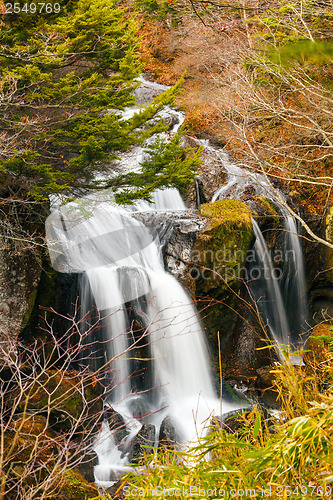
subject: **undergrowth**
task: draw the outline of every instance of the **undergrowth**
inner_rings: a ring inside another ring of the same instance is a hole
[[[183,498],[196,500],[222,498],[291,498],[295,499],[322,498],[333,498],[333,359],[332,352],[324,346],[325,358],[321,363],[309,363],[300,367],[289,364],[277,365],[271,369],[275,377],[275,389],[281,409],[273,415],[266,416],[258,407],[238,417],[240,421],[236,431],[230,433],[217,422],[210,427],[206,437],[202,438],[195,447],[186,453],[167,449],[160,451],[157,457],[147,456],[143,474],[126,476],[118,491],[127,499],[142,498]]]

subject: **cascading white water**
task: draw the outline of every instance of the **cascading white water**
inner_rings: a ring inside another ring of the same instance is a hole
[[[267,319],[269,327],[273,337],[279,346],[289,344],[290,340],[289,336],[290,330],[281,292],[278,282],[274,274],[274,268],[270,254],[267,245],[260,229],[255,220],[252,220],[255,238],[254,248],[258,258],[258,262],[263,269],[262,278],[262,286],[257,287],[259,289],[256,294],[257,303]]]
[[[232,198],[242,200],[245,190],[250,187],[255,196],[261,195],[270,200],[282,216],[284,232],[283,239],[283,261],[282,276],[277,276],[274,272],[274,264],[266,243],[259,226],[253,220],[253,225],[255,237],[254,249],[256,253],[256,264],[260,266],[262,278],[255,280],[249,285],[260,310],[274,339],[279,347],[290,345],[291,353],[302,349],[306,340],[307,330],[307,318],[306,285],[304,259],[297,222],[284,205],[279,201],[279,197],[286,203],[286,196],[279,190],[278,196],[264,175],[232,164],[226,152],[210,145],[208,141],[199,141],[205,150],[216,156],[228,175],[226,183],[216,191],[212,199],[214,201],[225,198]],[[297,354],[290,359],[296,364],[303,362]]]
[[[154,238],[143,224],[132,217],[134,207],[124,208],[103,201],[87,215],[87,205],[82,200],[60,208],[49,217],[47,231],[51,258],[54,267],[60,271],[82,272],[81,297],[86,297],[86,302],[81,298],[82,317],[87,314],[92,305],[91,297],[102,315],[107,318],[103,329],[105,357],[102,361],[114,359],[111,366],[112,389],[108,397],[109,404],[123,416],[130,434],[127,441],[137,433],[141,426],[140,419],[135,418],[139,402],[145,409],[145,422],[148,414],[158,433],[161,422],[166,415],[171,416],[176,423],[178,436],[184,441],[194,440],[197,432],[210,415],[219,413],[219,401],[214,391],[209,366],[209,358],[202,330],[192,302],[175,278],[164,271],[158,239]],[[139,390],[132,381],[131,365],[129,351],[136,343],[129,333],[132,312],[124,304],[136,304],[141,302],[135,312],[140,314],[146,330],[146,341],[149,345],[152,367],[152,385]],[[100,462],[96,469],[96,480],[104,485],[127,470],[127,460],[117,448],[113,436],[105,423],[95,446]],[[158,200],[162,200],[162,208],[169,204],[160,196],[156,196],[154,209],[159,210]],[[224,404],[224,412],[230,411],[234,407]],[[169,191],[171,204],[175,193]],[[85,207],[85,216],[81,207]]]

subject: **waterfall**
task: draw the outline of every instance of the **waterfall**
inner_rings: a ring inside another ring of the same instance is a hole
[[[94,370],[107,366],[105,405],[120,416],[126,428],[125,437],[119,442],[107,419],[103,421],[100,432],[93,445],[100,461],[95,468],[96,484],[107,487],[130,470],[131,446],[144,424],[153,425],[157,445],[160,427],[167,418],[171,419],[179,442],[189,443],[201,435],[211,416],[220,414],[220,401],[213,387],[205,338],[193,303],[185,290],[164,268],[159,237],[135,216],[140,212],[148,212],[152,217],[159,212],[182,211],[186,208],[177,190],[165,189],[154,192],[150,203],[141,200],[125,207],[116,205],[111,190],[91,194],[62,206],[53,198],[52,203],[53,211],[46,222],[46,232],[52,266],[61,273],[78,273],[81,319],[89,323],[91,314],[100,315],[99,328],[92,338],[84,339],[84,348],[81,362]],[[263,270],[263,276],[252,289],[260,311],[278,345],[291,344],[295,349],[306,322],[305,282],[303,258],[295,220],[279,205],[279,209],[284,218],[285,235],[284,248],[292,250],[290,258],[284,263],[282,279],[274,279],[274,266],[266,243],[259,227],[254,220],[256,264]],[[212,200],[226,197],[241,198],[242,191],[250,184],[255,187],[256,192],[274,200],[269,184],[263,175],[251,173],[230,163],[225,152],[212,148],[207,142],[204,146],[215,153],[228,173],[227,183],[218,190]],[[138,170],[146,155],[142,148],[134,147],[118,159],[118,167],[122,172]],[[136,90],[139,104],[149,102],[151,91],[158,93],[166,88],[143,80],[141,88]],[[172,128],[168,133],[176,133],[184,118],[183,113],[169,109],[159,112],[171,120]],[[222,412],[227,413],[241,405],[222,399]],[[138,106],[123,110],[124,120],[138,111]],[[166,217],[164,235],[172,221]],[[200,205],[199,185],[196,181],[197,201]]]
[[[116,205],[111,189],[89,195],[61,206],[56,198],[51,199],[52,212],[46,223],[46,233],[52,266],[61,273],[78,273],[80,308],[82,325],[93,323],[92,316],[100,316],[99,327],[91,338],[85,339],[81,363],[95,369],[107,366],[105,405],[122,419],[126,428],[125,436],[119,443],[106,418],[94,444],[99,462],[95,469],[96,484],[106,487],[129,471],[131,444],[144,424],[154,424],[156,445],[163,419],[172,419],[178,442],[189,443],[197,439],[209,422],[212,415],[220,415],[220,400],[214,390],[205,338],[193,302],[176,279],[165,271],[158,236],[136,218],[137,212],[148,212],[152,216],[157,212],[182,211],[186,208],[178,190],[170,188],[154,192],[150,203],[140,200],[126,207]],[[134,147],[119,158],[118,167],[122,172],[138,170],[146,154],[142,148]],[[159,93],[164,87],[143,80],[137,96],[139,105],[151,100],[151,92]],[[169,109],[162,111],[172,125],[171,134],[175,134],[184,119],[183,113]],[[222,400],[222,412],[226,413],[242,405]],[[124,120],[138,111],[138,106],[123,110]],[[165,232],[172,220],[166,217]]]
[[[253,220],[255,261],[250,264],[252,268],[256,266],[259,272],[259,278],[248,283],[263,319],[279,349],[279,354],[283,360],[281,349],[285,346],[290,346],[291,360],[296,364],[302,363],[301,356],[292,354],[303,348],[307,337],[307,309],[306,286],[304,258],[300,238],[300,231],[296,221],[284,205],[288,199],[280,190],[277,197],[268,180],[264,175],[232,164],[226,152],[210,145],[208,141],[198,141],[207,151],[216,156],[228,175],[226,183],[216,191],[211,201],[226,198],[242,199],[245,191],[250,186],[256,196],[260,195],[270,200],[281,216],[283,226],[282,243],[283,263],[280,276],[276,272],[271,253],[268,248],[259,225]],[[282,200],[284,204],[280,202],[278,198]]]
[[[290,343],[289,334],[290,330],[281,292],[278,282],[274,273],[274,268],[267,245],[260,229],[255,220],[252,220],[255,238],[254,249],[257,257],[257,261],[251,263],[251,265],[263,270],[252,289],[259,309],[266,320],[269,328],[274,339],[277,343],[279,347]]]
[[[199,182],[197,176],[195,179],[195,184],[196,202],[196,207],[199,211],[200,209],[201,204],[200,191]]]

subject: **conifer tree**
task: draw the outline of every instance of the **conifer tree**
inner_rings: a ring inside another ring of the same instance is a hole
[[[167,129],[163,120],[152,120],[163,106],[171,103],[180,86],[180,82],[139,113],[126,121],[120,112],[134,103],[133,91],[141,68],[136,52],[138,37],[138,23],[114,0],[71,0],[51,1],[40,11],[42,4],[29,4],[21,0],[6,7],[11,13],[3,14],[0,29],[0,82],[1,88],[0,111],[1,142],[0,159],[0,197],[42,198],[51,192],[79,192],[87,188],[100,188],[111,184],[120,189],[123,181],[128,187],[128,178],[121,176],[110,181],[96,181],[96,174],[107,171],[119,152],[144,141],[153,134]],[[129,193],[128,199],[138,196],[148,197],[148,191],[158,185],[184,186],[193,175],[198,161],[198,154],[188,156],[180,146],[180,135],[165,148],[159,141],[150,151],[154,167],[143,165],[142,172],[135,177],[137,194]],[[160,168],[164,172],[156,183],[148,176],[158,174]],[[31,5],[36,5],[36,12],[32,12]],[[121,196],[126,202],[125,190]]]

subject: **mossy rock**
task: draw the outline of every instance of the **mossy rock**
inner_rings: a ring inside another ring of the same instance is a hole
[[[39,484],[47,479],[51,471],[55,468],[59,454],[62,450],[62,445],[57,444],[57,436],[48,426],[47,420],[44,416],[26,414],[7,423],[10,430],[6,430],[3,434],[4,445],[2,456],[2,466],[7,476],[5,498],[9,500],[15,500],[22,497],[22,491],[26,488],[29,492],[39,488]]]
[[[208,203],[202,205],[200,211],[201,215],[212,219],[213,224],[224,224],[225,230],[239,228],[252,228],[251,215],[251,211],[249,207],[241,201],[230,199],[226,199]]]
[[[99,497],[99,492],[97,488],[93,483],[89,483],[79,472],[72,470],[67,470],[59,476],[59,488],[57,492],[54,496],[47,496],[52,500],[87,500]]]
[[[42,437],[52,439],[56,438],[56,433],[50,428],[47,419],[43,415],[33,414],[27,414],[16,417],[13,421],[13,426],[15,431],[19,431],[22,436],[37,437],[40,439]]]
[[[29,495],[36,490],[36,498],[38,498],[43,483],[43,490],[47,498],[57,500],[84,500],[98,497],[98,490],[95,485],[88,482],[78,471],[70,470],[58,470],[59,464],[59,458],[64,452],[64,444],[62,440],[53,430],[49,428],[47,419],[41,415],[31,414],[26,414],[13,420],[10,431],[4,432],[4,452],[2,456],[3,469],[7,476],[5,498],[9,500],[15,500],[22,497],[22,493],[26,488]],[[54,478],[50,481],[50,473]],[[45,491],[45,487],[49,487],[49,491]]]
[[[333,345],[333,325],[327,324],[319,324],[314,327],[310,336],[308,340],[307,347],[307,351],[304,356],[304,361],[308,363],[319,363],[325,361],[327,358],[330,345]]]
[[[222,349],[232,332],[237,316],[234,311],[237,307],[238,294],[242,281],[248,251],[253,239],[252,216],[250,208],[245,204],[237,200],[227,199],[205,204],[201,208],[201,214],[210,219],[204,230],[200,233],[192,250],[192,267],[189,272],[195,283],[195,298],[210,302],[209,308],[205,311],[206,315],[204,322],[213,351],[217,353],[217,332],[220,332],[221,345]]]
[[[266,216],[271,218],[275,225],[279,224],[280,220],[280,217],[272,202],[270,201],[266,198],[260,195],[256,198],[261,205],[263,211]]]
[[[85,372],[84,376],[77,371],[47,370],[36,379],[34,387],[30,387],[28,393],[22,400],[18,407],[21,412],[27,411],[41,413],[39,414],[49,415],[50,425],[57,430],[69,430],[74,428],[78,432],[89,430],[95,425],[101,414],[103,409],[103,399],[104,389],[99,382]]]
[[[236,283],[240,284],[240,280],[242,276],[242,270],[245,264],[247,253],[253,238],[253,233],[250,208],[243,203],[237,200],[226,199],[202,205],[201,210],[201,214],[211,219],[205,228],[200,234],[194,246],[192,253],[192,261],[198,263],[202,270],[200,277],[198,281],[200,291],[204,292],[217,287],[231,285]]]

